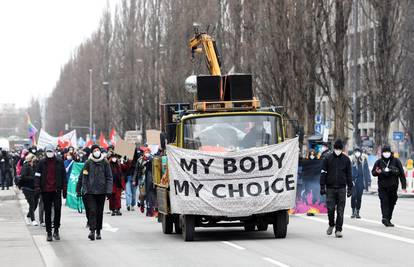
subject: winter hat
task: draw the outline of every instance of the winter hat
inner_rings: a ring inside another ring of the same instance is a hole
[[[95,144],[93,145],[92,146],[90,151],[92,152],[96,149],[102,150],[101,149],[99,146],[100,145]]]
[[[357,146],[354,150],[354,152],[362,152],[360,148],[358,147]]]
[[[49,144],[47,146],[46,144],[45,151],[46,152],[54,152],[55,150],[53,146]]]
[[[343,143],[341,139],[337,139],[334,144],[334,149],[338,149],[342,150],[343,148]]]
[[[382,152],[391,152],[391,147],[389,145],[385,145],[382,149]]]

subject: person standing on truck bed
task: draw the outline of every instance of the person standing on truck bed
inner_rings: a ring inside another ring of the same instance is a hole
[[[328,209],[329,226],[327,231],[327,235],[331,235],[335,226],[335,235],[338,239],[342,237],[342,229],[344,212],[346,201],[346,197],[350,197],[352,194],[352,189],[353,185],[352,180],[352,175],[351,162],[348,156],[343,153],[343,145],[342,141],[338,139],[334,145],[334,153],[328,154],[323,160],[320,181],[321,191],[321,195],[326,194],[327,209]],[[336,223],[335,220],[335,209],[337,214]]]

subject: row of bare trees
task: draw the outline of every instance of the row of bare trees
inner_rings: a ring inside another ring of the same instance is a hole
[[[89,123],[89,84],[92,77],[93,116],[96,132],[108,132],[113,126],[122,134],[125,130],[159,128],[159,104],[170,102],[191,102],[193,96],[185,92],[183,84],[186,77],[194,73],[207,73],[202,57],[191,63],[188,42],[193,33],[192,22],[199,22],[216,37],[223,61],[222,72],[250,73],[254,74],[254,87],[257,95],[267,105],[284,106],[289,118],[297,119],[305,127],[305,134],[313,134],[315,111],[315,95],[318,88],[326,95],[333,110],[335,124],[334,136],[346,138],[351,119],[349,115],[351,94],[347,80],[348,74],[349,24],[353,7],[366,2],[373,7],[374,12],[370,18],[375,24],[375,54],[372,59],[373,64],[364,64],[366,73],[361,81],[362,87],[373,100],[369,107],[376,115],[376,143],[381,144],[386,137],[391,122],[405,113],[409,127],[414,127],[414,122],[405,98],[409,99],[412,89],[407,81],[412,74],[407,71],[412,53],[408,49],[414,40],[407,32],[411,30],[409,13],[412,8],[409,0],[384,1],[378,0],[279,0],[257,1],[235,0],[173,0],[122,0],[113,13],[110,8],[104,9],[99,26],[89,39],[82,43],[62,69],[60,78],[47,102],[47,129],[55,134],[67,124],[86,127]],[[365,51],[369,48],[361,43],[361,49]]]

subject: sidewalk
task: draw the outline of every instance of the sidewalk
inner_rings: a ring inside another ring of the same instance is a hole
[[[33,267],[43,267],[44,265],[42,258],[25,223],[22,214],[21,206],[20,206],[14,189],[0,191],[0,258],[1,266],[26,267],[28,266]]]

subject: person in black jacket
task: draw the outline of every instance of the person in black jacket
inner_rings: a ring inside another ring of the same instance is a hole
[[[403,192],[406,192],[406,180],[404,170],[401,163],[399,159],[395,158],[392,153],[390,146],[385,145],[382,150],[382,154],[381,158],[376,161],[373,167],[372,171],[372,175],[378,177],[378,191],[381,204],[382,218],[382,223],[387,227],[392,227],[394,226],[391,222],[392,217],[394,208],[398,198],[398,194],[397,193],[400,180],[402,186]]]
[[[105,197],[109,200],[112,194],[113,180],[111,169],[109,164],[98,145],[94,145],[90,148],[92,152],[83,169],[78,181],[76,190],[78,197],[86,195],[88,210],[88,218],[90,230],[88,237],[91,241],[95,240],[95,232],[96,234],[96,239],[101,239],[101,233],[103,218],[103,213],[105,201]]]
[[[62,195],[65,200],[67,191],[66,176],[66,172],[63,161],[56,157],[53,146],[46,146],[46,158],[44,158],[39,161],[35,175],[35,184],[36,192],[40,192],[41,194],[44,206],[47,237],[47,241],[53,241],[52,236],[52,224],[51,219],[52,205],[54,208],[54,218],[53,222],[54,228],[53,238],[56,240],[60,240],[59,230],[60,226],[61,215]]]
[[[9,154],[6,150],[2,150],[0,156],[0,173],[2,189],[3,191],[6,188],[8,191],[11,184],[12,178],[12,167],[13,169],[11,158]]]
[[[28,220],[27,223],[37,227],[38,223],[36,222],[34,213],[37,207],[39,199],[39,195],[35,191],[35,182],[34,184],[35,176],[34,163],[35,157],[33,154],[29,154],[26,158],[21,171],[20,179],[18,185],[22,190],[25,197],[29,205],[29,210],[27,216],[26,216]]]
[[[322,163],[321,178],[320,176],[321,195],[326,194],[327,210],[328,208],[329,227],[326,234],[331,235],[335,226],[335,236],[341,239],[342,235],[343,218],[346,201],[346,196],[349,197],[352,195],[352,186],[353,188],[352,178],[351,161],[343,152],[343,144],[341,140],[337,140],[334,145],[334,153],[330,153],[323,159]],[[335,223],[335,209],[337,214],[337,218]]]

